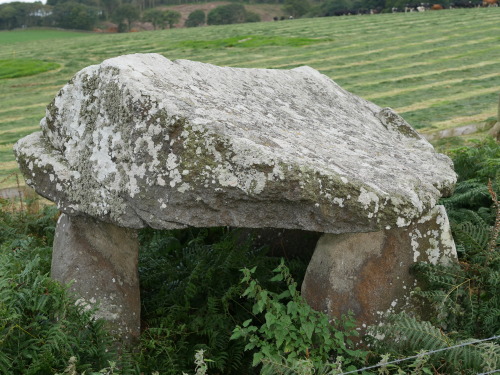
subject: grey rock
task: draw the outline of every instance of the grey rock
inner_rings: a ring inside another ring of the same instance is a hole
[[[95,318],[101,318],[107,321],[109,331],[116,337],[130,343],[139,338],[140,330],[140,301],[139,280],[137,267],[138,263],[138,250],[139,244],[135,230],[123,228],[88,217],[63,215],[58,220],[54,242],[51,270],[51,277],[63,283],[70,283],[72,291],[76,293],[79,298],[77,303],[88,309],[96,305],[99,307],[95,314]]]
[[[417,279],[410,271],[410,267],[417,262],[446,265],[457,261],[457,255],[446,212],[443,206],[439,205],[406,228],[393,228],[377,232],[363,233],[325,234],[319,240],[307,270],[302,287],[302,295],[311,306],[317,310],[322,311],[335,318],[352,311],[361,329],[382,322],[388,314],[403,311],[413,312],[417,309],[422,310],[422,303],[411,300],[411,292],[417,284]]]
[[[82,70],[63,88],[49,106],[41,125],[42,131],[23,138],[14,146],[17,160],[30,185],[69,214],[83,214],[124,227],[182,228],[188,226],[231,226],[252,228],[271,227],[334,233],[376,231],[388,227],[405,227],[431,209],[440,197],[451,193],[456,179],[450,159],[438,153],[398,115],[389,108],[383,109],[344,90],[327,77],[308,67],[287,70],[237,69],[181,60],[173,62],[157,54],[138,54],[114,58]]]

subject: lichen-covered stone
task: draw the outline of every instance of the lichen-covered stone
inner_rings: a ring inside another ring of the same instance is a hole
[[[290,228],[333,233],[374,231],[387,227],[404,227],[434,206],[440,196],[450,194],[456,179],[450,160],[437,152],[398,115],[388,108],[383,109],[344,90],[327,77],[308,67],[289,70],[237,69],[181,60],[172,62],[157,54],[138,54],[115,58],[82,70],[62,89],[47,109],[46,117],[41,121],[42,130],[19,141],[15,147],[16,156],[28,183],[42,195],[56,202],[61,210],[69,214],[82,213],[125,227],[181,228],[188,226],[221,226]]]
[[[112,334],[130,343],[138,339],[140,332],[140,296],[138,268],[138,252],[139,244],[136,231],[132,229],[123,228],[88,217],[83,216],[70,216],[63,214],[58,221],[55,235],[51,271],[51,277],[63,283],[71,284],[70,289],[79,295],[77,303],[85,307],[91,308],[96,305],[100,308],[95,313],[95,318],[101,318],[107,321],[107,327]]]
[[[319,240],[307,270],[302,287],[302,295],[312,307],[329,315],[338,318],[352,310],[362,330],[368,326],[382,322],[386,316],[394,312],[411,311],[423,307],[414,303],[411,298],[411,292],[417,284],[417,279],[410,271],[410,267],[417,262],[446,265],[457,261],[457,255],[446,212],[443,206],[438,205],[406,228],[397,227],[375,232],[364,233],[324,234]]]

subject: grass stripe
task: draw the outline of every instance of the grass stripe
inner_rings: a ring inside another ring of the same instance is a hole
[[[419,110],[433,106],[438,105],[446,100],[447,102],[451,101],[455,101],[469,98],[477,96],[484,94],[494,93],[496,92],[500,93],[500,87],[491,87],[483,89],[480,90],[468,91],[464,93],[449,96],[444,100],[440,98],[432,99],[416,103],[415,104],[403,107],[395,108],[396,112],[402,113]]]
[[[365,99],[371,100],[390,97],[411,92],[414,92],[428,89],[438,87],[463,83],[465,81],[479,81],[489,79],[489,78],[500,77],[500,72],[496,73],[492,73],[472,78],[459,78],[446,80],[435,82],[428,84],[410,87],[395,89],[390,91],[386,91],[365,96]]]
[[[10,161],[8,162],[0,162],[0,170],[13,170],[17,168],[18,166],[16,161]]]
[[[456,117],[445,121],[440,121],[433,123],[433,127],[439,129],[444,129],[456,127],[469,124],[483,122],[489,118],[494,114],[497,109],[497,105],[493,105],[487,110],[475,115],[467,116]]]
[[[489,55],[489,53],[498,51],[500,53],[500,45],[497,47],[486,48],[480,51],[475,51],[444,56],[434,60],[414,62],[405,65],[401,65],[390,67],[380,67],[377,69],[366,70],[348,74],[343,74],[341,78],[354,78],[369,75],[374,75],[388,73],[395,73],[399,71],[406,71],[414,68],[421,67],[434,66],[440,64],[452,62],[460,64],[457,60],[464,57],[472,57],[481,51],[485,55]],[[332,66],[334,67],[329,67],[327,71],[345,69],[343,68],[349,69],[349,67],[342,67]],[[431,72],[441,71],[441,69],[433,70]]]
[[[37,130],[40,128],[39,125],[34,126],[18,127],[12,129],[4,130],[0,130],[0,136],[9,133],[28,132],[32,132]]]
[[[473,69],[490,67],[493,65],[497,65],[499,61],[483,61],[478,63],[467,65],[463,65],[458,67],[454,67],[437,70],[433,70],[425,72],[414,74],[403,75],[392,78],[383,79],[361,82],[358,84],[353,85],[350,87],[357,87],[378,86],[383,83],[396,82],[413,79],[417,79],[425,77],[434,76],[439,76],[445,73],[453,72],[457,72],[464,73],[465,71]]]
[[[21,106],[17,106],[4,109],[0,109],[0,114],[4,114],[10,112],[15,112],[24,110],[28,109],[37,108],[41,108],[41,107],[45,108],[47,105],[46,101],[41,103],[39,103]]]

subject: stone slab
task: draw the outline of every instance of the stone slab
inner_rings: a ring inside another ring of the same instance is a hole
[[[389,108],[381,108],[346,91],[326,76],[309,67],[281,70],[228,68],[184,60],[171,61],[158,54],[136,54],[114,58],[84,69],[64,86],[49,106],[41,125],[42,131],[23,138],[15,146],[16,157],[29,185],[34,187],[39,194],[55,202],[62,211],[72,215],[81,213],[124,227],[182,228],[189,226],[230,226],[252,228],[283,228],[335,233],[379,231],[387,226],[405,227],[435,205],[440,197],[451,193],[456,179],[450,159],[440,154],[408,124]]]

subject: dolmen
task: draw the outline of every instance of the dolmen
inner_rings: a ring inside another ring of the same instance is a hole
[[[57,225],[52,262],[52,278],[68,283],[85,304],[100,304],[98,316],[107,320],[114,333],[129,342],[140,334],[140,302],[138,272],[138,243],[136,230],[146,227],[162,229],[221,226],[304,230],[322,233],[302,284],[302,294],[310,305],[335,317],[351,309],[362,326],[379,322],[386,314],[406,308],[415,280],[408,268],[417,261],[446,264],[455,261],[456,253],[444,207],[437,205],[439,197],[451,195],[457,178],[449,158],[439,153],[391,108],[382,108],[343,89],[326,76],[309,67],[284,70],[230,68],[184,60],[171,61],[158,54],[134,54],[113,58],[81,70],[63,87],[47,108],[40,131],[21,139],[13,148],[27,184],[56,204],[62,212]]]

